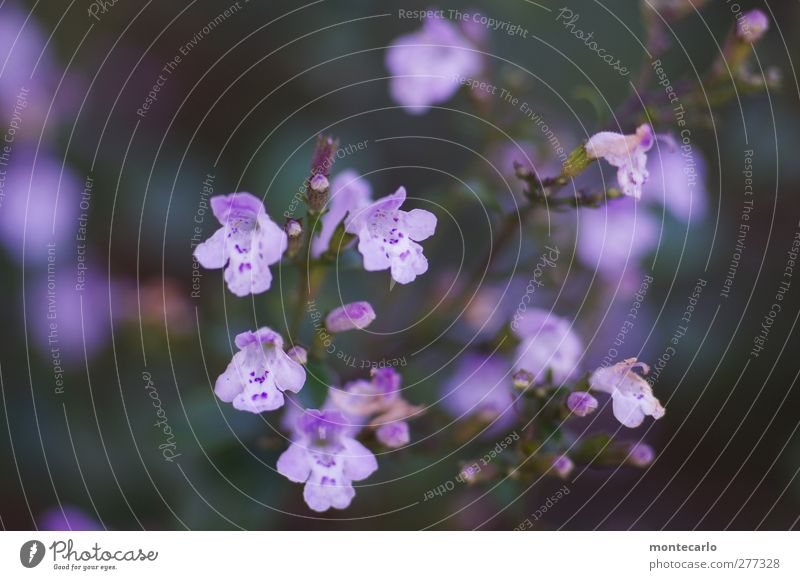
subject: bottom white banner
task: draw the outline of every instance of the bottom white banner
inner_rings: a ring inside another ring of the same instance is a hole
[[[618,579],[651,577],[670,578],[800,578],[798,536],[790,532],[473,532],[272,532],[5,532],[0,535],[0,578],[74,577],[155,578],[201,571],[205,579],[213,574],[251,574],[255,571],[278,577],[303,578],[319,576],[328,580],[373,577],[381,580],[442,573],[443,577],[509,574],[556,575],[585,573]]]

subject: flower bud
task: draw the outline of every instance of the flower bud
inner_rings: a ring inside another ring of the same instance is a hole
[[[375,313],[372,307],[368,302],[362,301],[344,305],[331,311],[326,318],[325,323],[327,329],[333,333],[337,333],[355,329],[362,329],[367,327],[376,317]]]
[[[769,27],[769,20],[765,13],[757,9],[746,13],[738,20],[736,34],[738,38],[750,44],[757,42],[766,32]]]
[[[568,456],[564,455],[560,455],[554,459],[552,464],[552,468],[556,475],[562,478],[567,478],[574,469],[574,464]]]
[[[308,355],[307,351],[303,346],[295,345],[287,351],[287,355],[295,362],[302,365],[306,364],[308,359]]]
[[[318,214],[324,210],[328,201],[330,186],[328,179],[324,174],[318,173],[313,175],[309,182],[307,190],[307,201],[310,212]]]
[[[520,390],[524,390],[529,388],[533,383],[535,378],[533,374],[523,369],[521,369],[513,374],[512,378],[514,387]]]
[[[302,239],[303,230],[302,225],[298,220],[290,219],[285,220],[284,231],[286,232],[288,241],[287,246],[287,254],[291,257],[295,255],[299,250],[302,244],[303,237]]]
[[[631,464],[638,467],[647,467],[652,463],[655,457],[655,452],[652,447],[644,443],[634,443],[631,447],[629,452],[628,461]]]
[[[376,429],[376,437],[384,446],[391,448],[397,448],[408,444],[410,440],[410,436],[408,424],[404,421],[398,421],[382,425]]]
[[[571,412],[580,417],[584,417],[594,412],[598,406],[598,401],[589,393],[582,391],[576,391],[569,394],[567,401],[567,406]]]

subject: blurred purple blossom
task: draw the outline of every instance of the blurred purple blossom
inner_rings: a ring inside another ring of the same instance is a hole
[[[598,406],[598,401],[589,393],[581,391],[577,391],[570,393],[567,399],[567,406],[569,410],[577,416],[584,417],[594,412]]]
[[[335,309],[328,314],[325,320],[325,325],[328,330],[333,333],[338,333],[356,329],[362,329],[368,327],[376,317],[373,307],[368,302],[362,301],[358,302],[349,303]]]
[[[392,76],[389,88],[392,99],[412,114],[423,114],[433,105],[447,101],[456,93],[461,85],[460,80],[480,74],[483,64],[481,54],[474,49],[471,43],[453,23],[440,19],[427,19],[420,30],[397,38],[387,50],[386,66]]]
[[[646,200],[661,203],[676,218],[685,222],[701,220],[706,214],[708,207],[708,195],[706,187],[706,163],[698,151],[693,151],[691,156],[685,156],[679,148],[661,147],[657,153],[651,154],[648,163],[650,178],[642,189]]]
[[[53,507],[48,509],[40,515],[38,526],[39,530],[44,531],[101,531],[105,529],[97,520],[90,516],[83,510],[77,507],[65,504],[59,507]]]
[[[521,318],[514,321],[511,327],[521,340],[516,352],[514,368],[529,371],[534,377],[534,384],[540,384],[546,381],[547,375],[551,372],[553,382],[557,385],[569,379],[577,371],[583,349],[582,342],[573,330],[570,321],[544,309],[527,309]]]
[[[756,42],[766,33],[769,28],[769,19],[765,13],[757,8],[744,14],[737,22],[737,36],[741,39],[751,44]]]
[[[333,178],[330,190],[330,199],[328,203],[328,211],[321,217],[322,227],[318,236],[312,240],[312,256],[317,258],[328,249],[332,238],[338,225],[342,222],[348,213],[352,214],[370,205],[372,193],[369,183],[356,172],[348,169],[338,174]],[[335,252],[340,248],[333,248]]]

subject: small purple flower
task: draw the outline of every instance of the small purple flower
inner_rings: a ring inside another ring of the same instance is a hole
[[[574,463],[568,456],[564,455],[560,455],[554,459],[552,464],[552,468],[556,475],[562,478],[567,478],[574,469]]]
[[[330,185],[328,180],[325,175],[321,174],[315,174],[311,179],[309,185],[312,190],[319,193],[323,192],[328,189],[329,189]]]
[[[77,507],[69,505],[61,505],[63,506],[50,508],[41,514],[38,523],[39,530],[44,531],[100,531],[105,529],[97,520],[90,516],[83,510]]]
[[[527,371],[534,376],[534,384],[540,384],[546,381],[548,373],[552,373],[552,380],[557,385],[569,379],[576,370],[583,351],[582,342],[573,331],[570,321],[543,309],[528,309],[522,319],[515,319],[511,327],[521,340],[516,352],[516,361],[513,368]]]
[[[390,448],[396,448],[401,447],[409,443],[410,439],[410,433],[408,423],[404,421],[398,421],[382,425],[376,429],[376,437],[381,443]]]
[[[328,330],[333,333],[338,333],[356,329],[363,329],[370,325],[375,319],[376,315],[371,305],[367,302],[363,301],[359,301],[341,306],[331,311],[327,316],[325,320],[325,325]]]
[[[751,44],[757,42],[766,33],[769,28],[769,20],[766,14],[757,8],[746,13],[738,20],[736,33],[739,38],[744,41]]]
[[[462,79],[480,74],[483,65],[481,55],[451,22],[438,19],[427,19],[420,30],[397,38],[386,52],[386,66],[392,76],[389,88],[392,99],[405,108],[407,112],[417,115],[424,113],[433,105],[447,101],[458,91]]]
[[[372,192],[369,183],[353,170],[346,170],[334,176],[330,189],[330,199],[328,203],[328,211],[321,216],[322,227],[318,236],[312,240],[312,255],[316,258],[329,249],[329,245],[338,225],[342,222],[347,214],[352,214],[368,206],[372,201]],[[331,248],[338,252],[340,248]]]
[[[567,406],[571,412],[580,417],[584,417],[594,412],[598,406],[598,401],[589,393],[581,391],[576,391],[569,394],[567,401]]]
[[[603,279],[614,280],[626,271],[638,271],[638,263],[657,246],[660,226],[659,221],[632,200],[620,199],[608,205],[603,209],[586,209],[579,211],[576,254],[581,262],[587,267],[596,271]]]
[[[473,415],[485,423],[491,423],[491,427],[484,433],[491,435],[510,427],[516,419],[513,410],[514,397],[509,374],[510,366],[506,360],[498,355],[490,356],[474,353],[466,353],[459,359],[454,373],[445,383],[442,395],[442,403],[450,414],[462,420]]]
[[[637,199],[641,199],[642,187],[648,178],[649,174],[646,168],[647,162],[647,153],[652,147],[655,141],[655,136],[651,126],[646,123],[637,128],[636,133],[632,135],[627,135],[611,132],[600,132],[591,137],[585,145],[585,149],[590,159],[604,158],[610,164],[618,168],[617,179],[622,192]]]
[[[665,410],[653,394],[650,384],[643,378],[632,370],[637,367],[641,367],[645,374],[650,370],[646,364],[639,362],[634,358],[629,358],[610,367],[600,368],[593,372],[589,380],[591,388],[611,395],[614,415],[620,423],[629,428],[639,427],[647,414],[657,420],[665,415]]]
[[[392,278],[397,282],[403,284],[409,283],[428,270],[428,262],[423,253],[422,247],[416,242],[424,240],[433,235],[437,222],[436,216],[426,210],[414,209],[410,212],[399,210],[406,198],[405,188],[400,187],[396,192],[379,200],[349,217],[345,226],[348,232],[359,236],[358,250],[362,254],[364,267],[368,271],[378,271],[390,269]]]
[[[700,220],[705,216],[708,206],[708,194],[706,188],[706,162],[697,150],[691,157],[685,157],[678,148],[662,147],[657,154],[649,155],[648,168],[651,177],[643,188],[643,195],[647,200],[660,203],[676,218],[688,223],[692,220]],[[650,228],[657,230],[657,224]]]
[[[277,470],[291,481],[305,484],[304,499],[311,510],[323,512],[330,508],[343,509],[349,506],[356,493],[351,482],[365,479],[377,470],[377,461],[372,452],[347,434],[344,419],[339,412],[309,410],[297,421],[291,446],[278,459]]]
[[[650,465],[655,458],[655,452],[652,447],[645,443],[637,442],[632,445],[629,451],[628,460],[632,465],[639,467],[646,467]]]
[[[225,267],[224,277],[231,292],[239,297],[264,292],[270,288],[272,277],[269,266],[279,261],[287,247],[287,235],[283,229],[270,219],[261,200],[248,193],[234,193],[226,196],[214,196],[210,202],[213,213],[222,226],[209,239],[197,246],[194,255],[203,267],[213,269]]]
[[[245,332],[236,336],[235,343],[240,350],[233,357],[225,372],[217,378],[214,392],[223,402],[232,402],[235,409],[254,413],[274,410],[284,405],[284,391],[299,392],[305,383],[306,375],[304,368],[284,352],[282,337],[267,327],[263,327],[254,332]]]

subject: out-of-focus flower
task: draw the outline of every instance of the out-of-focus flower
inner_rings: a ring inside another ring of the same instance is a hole
[[[512,377],[513,384],[515,388],[522,390],[528,389],[533,385],[535,381],[535,377],[532,373],[528,371],[523,369],[515,372]]]
[[[456,93],[461,85],[461,79],[473,77],[481,73],[483,59],[468,39],[464,37],[457,27],[448,21],[440,19],[427,19],[420,30],[397,38],[387,50],[386,66],[392,76],[389,88],[392,99],[412,114],[423,114],[433,105],[447,101]]]
[[[560,455],[555,458],[552,463],[552,468],[555,474],[562,478],[567,478],[574,469],[574,463],[567,455]]]
[[[515,369],[526,370],[534,376],[534,385],[546,382],[548,373],[552,373],[552,379],[555,384],[559,384],[570,378],[577,368],[583,349],[581,341],[572,329],[570,321],[545,310],[536,308],[527,310],[524,316],[511,327],[521,340],[516,352]]]
[[[331,311],[327,316],[325,320],[325,325],[328,330],[333,333],[338,333],[356,329],[362,329],[368,326],[375,320],[376,316],[372,307],[368,302],[360,301],[341,306]]]
[[[769,19],[765,13],[757,8],[742,15],[737,24],[736,34],[742,40],[751,44],[756,42],[766,33],[769,28]]]
[[[651,126],[646,123],[637,128],[635,134],[627,135],[611,132],[600,132],[591,137],[584,147],[590,160],[602,158],[612,165],[618,168],[617,179],[623,193],[636,199],[641,199],[642,187],[648,178],[647,163],[647,153],[652,147],[655,141],[655,136]]]
[[[328,210],[321,218],[322,226],[319,235],[312,240],[312,255],[316,258],[329,249],[329,245],[338,225],[342,222],[347,214],[352,214],[370,205],[372,197],[370,184],[353,170],[345,170],[334,177],[331,186],[331,195],[328,205]],[[340,248],[333,248],[335,252]]]
[[[41,514],[38,523],[38,527],[40,531],[101,531],[105,529],[97,520],[90,516],[83,510],[77,507],[65,504],[59,507],[51,507]]]
[[[303,367],[284,352],[282,339],[280,335],[267,327],[263,327],[254,332],[248,331],[235,336],[235,344],[240,350],[234,355],[225,372],[217,378],[214,392],[223,402],[232,402],[235,409],[253,413],[274,410],[284,405],[284,391],[299,392],[306,381],[306,373]]]
[[[108,302],[109,282],[102,267],[89,258],[84,264],[85,268],[78,279],[74,270],[66,265],[53,267],[56,263],[49,264],[47,270],[38,273],[31,294],[26,302],[26,319],[31,329],[31,333],[38,350],[60,367],[78,367],[87,358],[92,358],[108,343],[111,321]]]
[[[676,218],[686,222],[702,219],[706,214],[708,203],[708,195],[705,184],[706,172],[706,162],[696,150],[690,157],[685,157],[679,149],[670,147],[661,147],[657,155],[651,153],[648,162],[650,177],[643,189],[644,199],[661,203]]]
[[[585,209],[579,211],[576,253],[581,262],[588,268],[595,270],[605,279],[612,280],[627,270],[638,272],[639,261],[654,249],[658,241],[660,223],[632,200],[621,199],[605,206],[605,210]]]
[[[81,185],[69,168],[47,154],[39,153],[34,160],[33,152],[21,148],[12,150],[8,169],[0,166],[0,239],[14,259],[21,262],[23,254],[23,240],[25,245],[25,259],[28,265],[46,266],[49,247],[59,249],[77,232]]]
[[[437,219],[432,213],[421,209],[414,209],[409,212],[399,209],[406,199],[406,188],[400,187],[395,193],[382,198],[369,206],[349,216],[346,226],[348,232],[359,236],[358,250],[362,254],[364,267],[368,271],[378,271],[390,269],[392,278],[397,282],[403,284],[409,283],[428,270],[428,262],[423,253],[422,247],[416,242],[424,240],[433,235],[436,227]]]
[[[269,266],[279,261],[287,247],[287,233],[269,218],[261,200],[249,193],[234,193],[226,196],[214,196],[210,201],[213,213],[222,226],[209,239],[197,246],[194,255],[203,267],[213,269],[225,267],[224,277],[231,292],[240,297],[267,291],[271,285],[272,277]]]
[[[476,417],[484,423],[492,425],[485,433],[492,434],[510,427],[515,419],[515,415],[513,410],[514,396],[509,375],[510,364],[503,358],[496,354],[490,357],[475,353],[466,353],[460,357],[453,375],[445,382],[441,402],[452,416],[463,419],[472,416]]]
[[[663,407],[653,394],[652,388],[646,380],[632,370],[639,366],[645,374],[650,370],[646,364],[639,362],[634,358],[629,358],[610,367],[598,369],[592,373],[589,380],[591,388],[611,395],[614,416],[625,426],[631,428],[638,427],[648,415],[656,419],[663,417],[665,412]]]
[[[376,439],[388,447],[393,448],[397,448],[409,443],[410,439],[410,433],[408,423],[404,421],[399,421],[382,425],[376,429]]]
[[[403,399],[400,392],[401,377],[392,367],[373,369],[370,381],[361,379],[347,383],[342,389],[330,388],[330,403],[336,410],[341,411],[349,426],[349,434],[356,434],[364,425],[375,430],[377,439],[389,447],[398,447],[406,444],[410,439],[408,426],[406,420],[422,411],[421,407],[413,406]]]
[[[629,451],[628,460],[632,465],[639,467],[646,467],[650,465],[655,458],[655,452],[652,447],[644,443],[638,442],[632,445]]]
[[[567,401],[567,406],[571,412],[580,417],[584,417],[594,412],[598,406],[598,401],[589,393],[581,391],[576,391],[569,394]]]
[[[356,493],[351,482],[365,479],[377,470],[377,461],[372,452],[347,434],[344,419],[340,412],[309,410],[297,421],[291,446],[278,459],[277,470],[291,481],[305,484],[304,498],[310,509],[322,513],[330,508],[344,509],[349,506]]]
[[[287,355],[295,362],[302,365],[306,364],[308,360],[308,355],[307,350],[303,347],[299,345],[295,345],[287,351]]]

